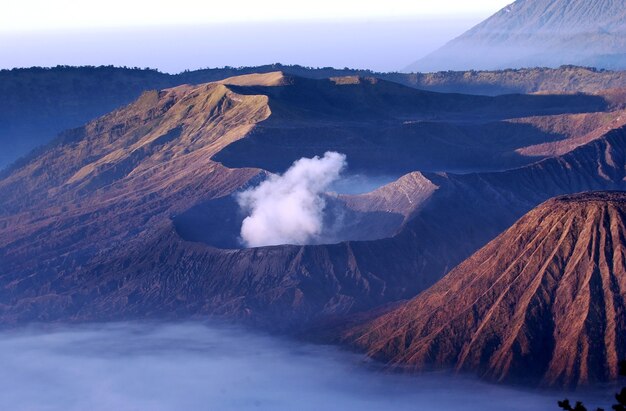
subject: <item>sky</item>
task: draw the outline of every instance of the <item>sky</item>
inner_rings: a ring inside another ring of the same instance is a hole
[[[275,63],[362,68],[384,71],[401,70],[415,60],[439,47],[508,4],[512,0],[485,0],[469,2],[465,0],[412,0],[361,1],[319,0],[315,1],[251,0],[214,1],[126,0],[91,1],[61,0],[22,0],[3,2],[0,18],[0,68],[58,65],[109,64],[157,68],[168,73],[205,67],[253,65]]]

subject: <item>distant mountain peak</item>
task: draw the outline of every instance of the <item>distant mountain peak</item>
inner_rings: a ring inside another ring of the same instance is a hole
[[[626,68],[626,0],[517,0],[441,48],[411,65],[409,70],[424,71],[471,69],[495,69],[540,66],[556,67],[565,64],[574,64],[604,68]]]

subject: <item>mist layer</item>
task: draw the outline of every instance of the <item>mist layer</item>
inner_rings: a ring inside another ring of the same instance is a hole
[[[561,393],[535,393],[496,386],[464,378],[453,378],[445,374],[426,374],[416,377],[388,375],[364,367],[361,356],[343,353],[332,347],[303,345],[234,328],[223,328],[195,323],[181,324],[142,324],[130,323],[58,328],[54,330],[30,329],[0,333],[0,410],[55,410],[74,411],[145,410],[156,411],[195,410],[352,411],[409,411],[430,410],[449,411],[554,410]],[[603,405],[587,397],[590,404]]]

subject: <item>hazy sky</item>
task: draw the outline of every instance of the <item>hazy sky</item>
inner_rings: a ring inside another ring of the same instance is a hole
[[[248,0],[215,1],[125,0],[92,1],[60,0],[23,0],[4,3],[0,15],[0,68],[65,64],[109,64],[160,68],[164,71],[172,72],[203,67],[253,65],[277,62],[302,65],[366,68],[384,71],[399,70],[458,35],[508,4],[512,0],[483,0],[470,2],[466,0],[379,0],[343,1],[339,0],[295,1],[271,0],[258,1]]]

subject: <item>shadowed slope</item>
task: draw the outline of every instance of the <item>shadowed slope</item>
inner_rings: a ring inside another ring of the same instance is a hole
[[[235,318],[270,328],[293,331],[317,321],[367,309],[391,301],[411,297],[434,283],[449,270],[497,235],[533,206],[556,194],[603,188],[624,189],[624,153],[626,142],[623,131],[618,130],[602,139],[579,148],[566,155],[508,172],[476,174],[463,176],[424,174],[436,189],[420,200],[420,206],[395,237],[383,240],[312,246],[283,246],[238,250],[219,250],[202,244],[183,241],[168,221],[153,219],[150,228],[121,245],[110,247],[86,260],[76,258],[75,251],[61,260],[35,261],[7,259],[11,264],[22,263],[24,272],[35,273],[26,277],[18,271],[5,271],[3,299],[11,303],[2,309],[3,322],[12,322],[30,319],[65,319],[176,318],[197,315],[217,315]]]
[[[371,77],[348,77],[317,80],[289,77],[282,83],[274,86],[231,86],[239,94],[267,95],[273,115],[245,138],[230,145],[216,155],[214,159],[230,167],[256,167],[277,173],[289,167],[293,160],[322,154],[326,149],[341,152],[347,155],[351,170],[367,174],[385,174],[399,176],[416,170],[457,172],[498,170],[528,164],[536,160],[515,151],[524,147],[571,138],[570,129],[563,133],[542,130],[530,122],[503,121],[510,119],[533,116],[555,116],[582,113],[614,111],[605,96],[576,94],[562,95],[509,95],[493,97],[426,92]]]
[[[172,75],[149,70],[108,67],[80,67],[60,66],[52,68],[36,68],[0,70],[0,93],[4,97],[0,102],[0,168],[7,166],[36,147],[50,142],[57,134],[70,127],[76,127],[94,118],[133,101],[145,91],[177,86],[183,84],[200,84],[252,73],[268,73],[282,71],[290,75],[319,79],[341,76],[366,76],[384,79],[412,87],[443,92],[494,95],[512,93],[530,93],[540,91],[571,92],[595,92],[599,90],[626,86],[626,72],[603,72],[577,67],[565,67],[558,69],[537,69],[491,72],[447,72],[423,74],[419,73],[375,73],[365,70],[359,70],[323,68],[319,69],[275,64],[255,67],[205,69]],[[40,147],[38,153],[44,152],[45,147]]]
[[[253,85],[237,86],[214,83],[149,93],[132,105],[104,117],[72,133],[49,150],[8,173],[0,183],[0,245],[0,318],[3,322],[148,318],[181,318],[193,316],[222,315],[291,331],[317,320],[341,316],[400,299],[413,297],[494,237],[532,207],[554,195],[594,189],[624,189],[625,131],[617,129],[559,156],[505,172],[455,174],[413,173],[372,193],[354,197],[340,195],[336,200],[359,213],[384,213],[375,228],[357,223],[350,235],[359,238],[383,232],[394,237],[372,241],[352,241],[332,245],[284,246],[224,251],[208,245],[209,240],[190,236],[177,225],[183,216],[216,200],[220,201],[260,177],[261,169],[229,169],[214,161],[215,155],[238,141],[250,139],[262,126],[287,129],[297,123],[329,121],[343,128],[342,115],[349,122],[394,119],[398,107],[417,116],[445,115],[449,107],[456,107],[455,115],[493,114],[498,105],[511,104],[499,114],[521,109],[513,103],[526,102],[522,112],[532,109],[532,102],[548,102],[532,110],[570,110],[564,103],[606,104],[601,96],[506,96],[496,99],[426,93],[367,79],[349,79],[317,82],[274,75],[237,80]],[[388,141],[378,142],[380,149],[362,151],[362,158],[384,167],[386,154],[395,145]],[[272,157],[293,161],[276,143]],[[215,223],[223,214],[209,212],[202,224]],[[520,134],[518,139],[537,141],[538,136]],[[324,141],[318,142],[316,150],[332,149]],[[315,97],[298,104],[303,95]]]

